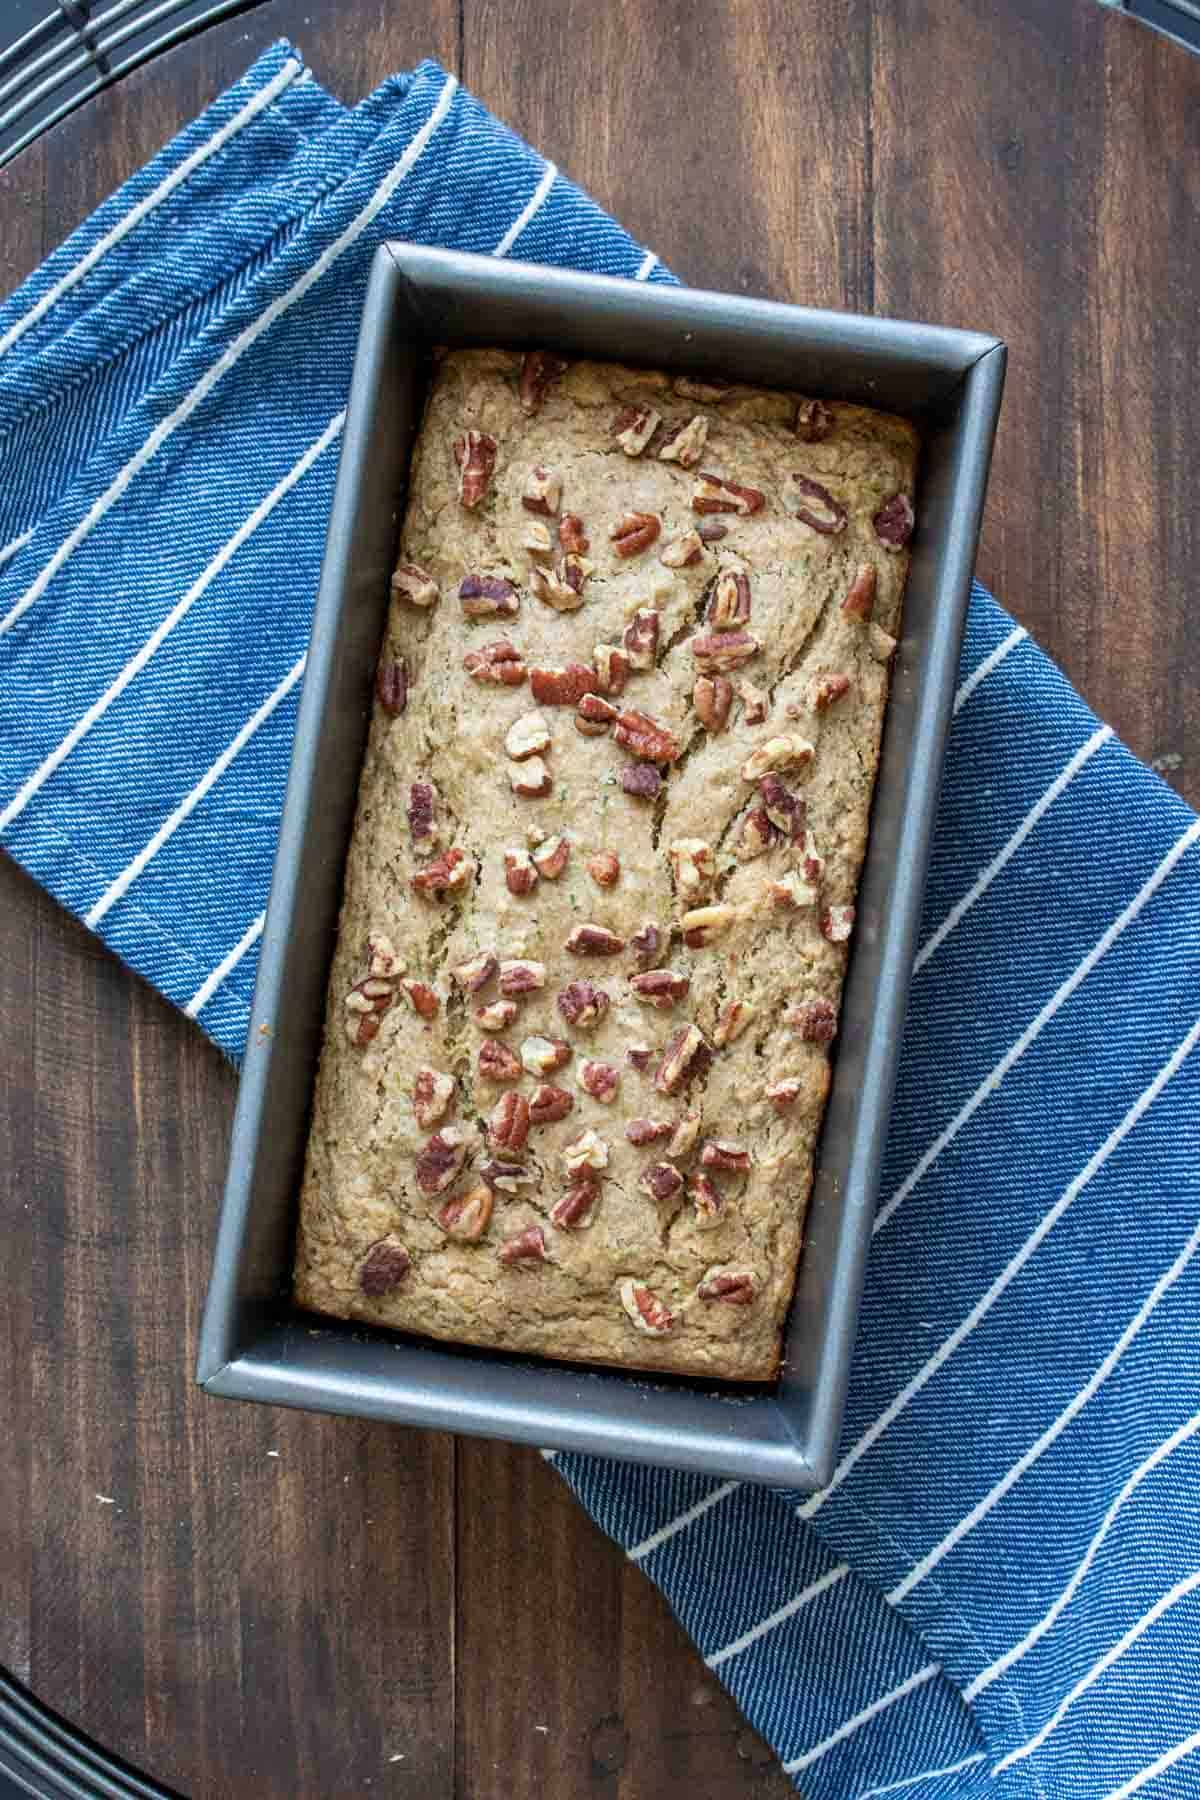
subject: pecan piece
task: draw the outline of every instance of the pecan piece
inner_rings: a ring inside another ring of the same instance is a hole
[[[620,877],[621,867],[619,857],[612,851],[601,851],[594,854],[588,859],[587,866],[588,871],[594,881],[603,888],[610,888],[616,885]]]
[[[729,526],[722,521],[714,518],[705,518],[696,526],[696,533],[703,544],[707,545],[720,541],[729,535]]]
[[[436,1016],[440,1007],[440,1001],[433,989],[423,982],[406,977],[401,984],[414,1011],[421,1017],[427,1020]]]
[[[497,1190],[509,1194],[518,1194],[522,1188],[532,1187],[537,1179],[536,1173],[520,1162],[492,1159],[483,1165],[479,1172],[482,1180],[493,1191]]]
[[[626,1050],[626,1061],[641,1073],[647,1072],[653,1059],[654,1053],[650,1046],[639,1043],[635,1043],[628,1046]]]
[[[592,1098],[604,1104],[610,1104],[615,1100],[619,1084],[619,1070],[614,1066],[601,1060],[583,1059],[577,1069],[576,1078],[580,1087]]]
[[[424,870],[410,878],[410,885],[417,893],[437,897],[446,892],[456,893],[472,880],[476,872],[476,863],[461,849],[451,848],[440,855]]]
[[[523,1095],[510,1091],[503,1095],[489,1114],[487,1128],[487,1141],[489,1149],[498,1154],[519,1154],[526,1144],[531,1119],[529,1103]]]
[[[629,512],[620,516],[608,534],[617,556],[624,559],[630,558],[643,552],[659,537],[662,522],[656,514]]]
[[[701,1113],[694,1111],[686,1114],[676,1123],[666,1153],[673,1159],[677,1159],[689,1153],[697,1141],[701,1126]]]
[[[520,652],[508,640],[500,639],[464,654],[463,667],[474,680],[498,685],[517,686],[525,681],[526,667]]]
[[[577,705],[575,721],[576,729],[583,735],[604,735],[618,717],[618,709],[598,695],[589,693],[583,696]]]
[[[536,414],[541,407],[550,385],[566,371],[568,364],[562,357],[545,350],[537,350],[524,353],[518,381],[518,400],[523,411],[530,416]]]
[[[490,1220],[493,1207],[493,1196],[490,1188],[482,1182],[447,1200],[437,1214],[437,1222],[446,1235],[462,1241],[477,1241],[483,1234]]]
[[[549,1217],[551,1223],[558,1228],[566,1230],[585,1229],[590,1226],[594,1210],[600,1195],[600,1184],[592,1172],[586,1169],[579,1172],[570,1183],[565,1192],[550,1210]]]
[[[499,964],[495,955],[490,952],[481,952],[474,957],[452,967],[450,973],[457,985],[467,994],[474,994],[484,987],[498,971]]]
[[[593,662],[596,674],[595,686],[597,691],[604,696],[617,697],[624,691],[630,668],[630,660],[624,648],[613,644],[601,643],[593,647]]]
[[[644,713],[633,710],[626,710],[620,714],[613,728],[613,735],[616,742],[640,760],[662,765],[675,761],[680,754],[681,746],[674,733]]]
[[[385,1238],[372,1246],[359,1269],[358,1280],[361,1292],[368,1298],[380,1298],[398,1287],[411,1268],[411,1258],[406,1248],[393,1238]]]
[[[756,1281],[752,1271],[743,1269],[728,1269],[712,1272],[701,1282],[697,1289],[698,1298],[707,1301],[721,1301],[734,1304],[750,1304],[755,1297]]]
[[[701,559],[704,547],[699,532],[692,530],[670,538],[659,552],[659,559],[667,568],[678,568],[692,565]]]
[[[657,768],[651,763],[638,763],[623,769],[620,778],[622,789],[635,798],[652,800],[656,798],[662,786],[662,778]]]
[[[730,1140],[710,1139],[705,1142],[701,1152],[701,1165],[705,1168],[746,1174],[750,1172],[752,1166],[749,1152]]]
[[[499,987],[502,994],[508,996],[521,996],[544,987],[546,971],[544,963],[529,959],[507,959],[501,961],[499,967]]]
[[[790,1077],[771,1084],[765,1090],[765,1096],[781,1114],[793,1105],[801,1090],[802,1084],[798,1077]]]
[[[708,891],[715,879],[716,869],[714,854],[707,841],[696,838],[681,838],[673,841],[668,847],[667,854],[671,866],[677,893],[686,899],[698,897]]]
[[[566,513],[561,518],[558,525],[558,534],[561,547],[566,552],[584,556],[590,546],[590,542],[585,532],[584,523],[578,514]]]
[[[760,779],[759,789],[764,810],[770,823],[794,843],[800,843],[805,835],[807,815],[807,803],[788,789],[777,774],[769,772]]]
[[[509,767],[510,786],[514,795],[524,798],[544,798],[552,792],[553,780],[545,763],[540,756],[534,755]]]
[[[630,1119],[626,1127],[626,1138],[633,1146],[642,1147],[672,1134],[673,1127],[671,1122],[641,1118]]]
[[[538,883],[538,871],[529,853],[521,847],[507,848],[503,854],[506,888],[515,896],[524,896],[533,891]]]
[[[375,686],[376,696],[382,709],[392,717],[400,716],[406,711],[408,696],[408,677],[406,660],[401,657],[392,659],[387,658],[381,659],[377,667]]]
[[[651,963],[657,955],[661,945],[661,935],[658,925],[652,921],[646,921],[629,940],[629,946],[639,962]]]
[[[498,445],[495,437],[488,433],[469,429],[465,434],[454,441],[453,454],[459,469],[459,500],[463,507],[469,510],[476,508],[486,495],[493,476]]]
[[[574,926],[566,941],[565,947],[568,952],[578,955],[597,956],[610,956],[618,954],[625,949],[625,940],[605,927],[591,923]]]
[[[519,1010],[517,1003],[511,999],[502,999],[474,1009],[473,1016],[476,1024],[480,1029],[492,1033],[496,1033],[506,1029],[517,1017]]]
[[[693,1173],[689,1181],[689,1195],[693,1202],[695,1210],[694,1222],[697,1229],[713,1229],[722,1223],[726,1209],[726,1199],[709,1175],[699,1170]]]
[[[520,1047],[521,1062],[526,1071],[533,1075],[542,1075],[555,1072],[568,1062],[572,1054],[571,1046],[564,1040],[549,1038],[539,1035],[524,1038]]]
[[[518,1058],[508,1045],[492,1040],[481,1044],[477,1058],[478,1075],[487,1082],[498,1085],[519,1080],[522,1074],[522,1066]]]
[[[521,539],[521,546],[534,561],[549,563],[553,555],[553,545],[548,527],[536,520],[531,520],[526,523]]]
[[[876,623],[871,622],[868,627],[868,652],[875,662],[885,664],[890,661],[897,647],[897,640]]]
[[[661,415],[652,408],[628,406],[617,415],[613,422],[613,430],[617,443],[628,457],[636,457],[642,454],[661,421]]]
[[[642,608],[635,612],[623,635],[622,643],[630,668],[644,671],[654,668],[659,641],[660,625],[658,612],[649,608]]]
[[[400,973],[403,966],[399,955],[389,937],[378,929],[370,931],[365,948],[369,977],[381,978]]]
[[[563,572],[531,567],[529,574],[529,586],[533,596],[558,611],[575,611],[582,605],[582,592],[567,581]]]
[[[734,998],[723,1006],[714,1029],[713,1037],[715,1045],[722,1048],[736,1040],[748,1026],[756,1013],[756,1008],[750,1003]]]
[[[654,1078],[654,1087],[661,1093],[672,1094],[706,1066],[709,1058],[709,1048],[699,1029],[692,1023],[680,1028],[667,1043]]]
[[[822,933],[830,943],[838,944],[846,942],[851,936],[855,919],[855,907],[846,905],[835,905],[824,909],[819,922]]]
[[[822,484],[797,472],[792,472],[783,494],[783,503],[786,510],[819,533],[825,535],[836,535],[845,530],[847,522],[847,510]]]
[[[700,403],[716,403],[724,398],[730,387],[729,382],[716,378],[703,379],[686,375],[678,375],[672,382],[673,391],[679,396]]]
[[[530,513],[550,517],[557,514],[561,497],[562,479],[560,472],[536,464],[529,471],[521,498],[522,507]]]
[[[821,442],[831,434],[834,424],[834,414],[820,399],[803,399],[798,403],[794,424],[795,435],[802,441],[808,443]]]
[[[707,622],[714,630],[725,631],[745,624],[751,616],[751,592],[749,576],[741,571],[723,570],[716,580],[707,614]]]
[[[785,1015],[785,1022],[794,1029],[803,1042],[824,1046],[832,1042],[837,1030],[837,1010],[829,1000],[822,998],[812,998],[802,1001]]]
[[[644,1284],[629,1278],[621,1283],[619,1292],[622,1306],[636,1328],[647,1335],[664,1336],[670,1331],[675,1322],[674,1316],[664,1302]]]
[[[743,723],[748,724],[762,723],[767,715],[769,700],[767,692],[744,678],[739,684],[738,690],[743,709]]]
[[[877,584],[877,571],[873,564],[867,563],[859,566],[854,579],[841,605],[841,611],[848,616],[865,620],[869,618],[873,609]]]
[[[708,420],[702,415],[695,415],[686,425],[676,428],[663,443],[658,452],[659,460],[678,463],[682,467],[690,469],[698,464],[706,443],[709,429]]]
[[[607,1168],[609,1159],[608,1145],[593,1128],[588,1128],[562,1148],[562,1158],[565,1169],[572,1175],[586,1169],[599,1171]]]
[[[352,1044],[362,1048],[374,1039],[378,1032],[382,1015],[390,1008],[394,1000],[394,985],[391,979],[368,977],[354,986],[345,997],[344,1005],[350,1016],[346,1022],[347,1034]]]
[[[522,715],[509,727],[504,740],[504,749],[509,758],[515,761],[521,761],[540,754],[550,748],[551,736],[546,721],[540,713],[533,711]]]
[[[638,1186],[652,1201],[664,1203],[674,1200],[684,1187],[684,1179],[679,1170],[669,1161],[662,1161],[648,1165],[639,1177]]]
[[[530,1225],[498,1246],[497,1258],[505,1267],[528,1261],[547,1261],[543,1229],[537,1225]]]
[[[417,607],[424,608],[432,606],[439,598],[438,586],[429,573],[418,565],[410,563],[399,563],[393,573],[390,584],[392,594]]]
[[[586,979],[570,983],[559,992],[556,1004],[561,1015],[568,1024],[584,1030],[591,1029],[602,1019],[609,1009],[610,1001],[608,994]]]
[[[520,610],[519,596],[512,582],[503,577],[472,574],[464,577],[459,585],[459,597],[462,610],[466,617],[474,619],[496,616],[515,616]]]
[[[807,880],[798,871],[792,870],[766,884],[766,892],[775,906],[798,909],[815,903],[819,896],[819,891],[815,884]]]
[[[711,732],[718,733],[724,729],[732,706],[733,691],[731,682],[723,675],[708,676],[700,675],[695,680],[692,696],[694,708],[703,725]]]
[[[684,914],[681,923],[684,943],[691,948],[706,947],[713,939],[727,931],[737,918],[737,908],[727,903],[720,903],[691,910]]]
[[[761,641],[752,634],[744,631],[726,631],[701,634],[690,639],[690,647],[694,660],[700,669],[709,673],[722,673],[738,668],[758,653],[761,648]]]
[[[407,819],[410,837],[415,852],[420,855],[428,855],[435,844],[434,810],[435,792],[433,785],[427,782],[415,782],[410,785],[407,809]]]
[[[703,514],[726,511],[745,516],[758,512],[765,505],[765,495],[759,490],[730,481],[713,472],[701,471],[692,488],[691,504],[694,511]]]
[[[452,1185],[462,1170],[467,1158],[467,1133],[460,1127],[448,1126],[433,1134],[417,1157],[415,1164],[415,1179],[422,1193],[431,1196],[442,1193]]]
[[[639,1000],[662,1010],[668,1010],[685,997],[690,989],[690,977],[664,968],[633,975],[630,980],[631,988]]]
[[[528,671],[533,698],[542,704],[575,706],[585,694],[594,692],[599,683],[593,670],[578,662],[562,666],[534,666]]]
[[[532,1125],[540,1125],[560,1121],[570,1113],[574,1105],[573,1095],[567,1090],[547,1083],[540,1083],[534,1090],[529,1099],[529,1116]]]
[[[742,765],[741,774],[743,780],[756,781],[769,772],[785,767],[805,767],[811,762],[814,754],[814,745],[795,734],[782,734],[768,739],[751,753]]]
[[[569,860],[570,846],[568,839],[559,833],[543,840],[532,852],[532,860],[540,876],[546,879],[557,880],[562,874]]]
[[[911,499],[902,492],[897,492],[888,499],[874,515],[872,522],[876,536],[886,550],[894,553],[904,548],[911,539],[915,526],[915,514]]]

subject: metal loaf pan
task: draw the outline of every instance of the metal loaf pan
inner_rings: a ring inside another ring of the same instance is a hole
[[[1007,352],[990,336],[611,279],[392,242],[378,249],[366,299],[235,1120],[228,1177],[199,1351],[198,1379],[211,1394],[370,1417],[811,1490],[829,1478],[836,1448],[904,1016],[939,779]],[[534,347],[737,379],[879,406],[913,416],[924,434],[914,550],[828,1109],[781,1378],[773,1387],[732,1387],[560,1365],[430,1342],[299,1314],[288,1300],[298,1193],[342,884],[408,462],[435,344]]]

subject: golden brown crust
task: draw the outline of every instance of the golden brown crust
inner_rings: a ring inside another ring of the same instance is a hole
[[[519,355],[475,350],[448,354],[437,371],[416,453],[376,710],[362,776],[302,1198],[295,1296],[311,1310],[510,1351],[725,1379],[768,1380],[776,1373],[821,1119],[886,697],[888,639],[896,635],[908,553],[881,540],[872,521],[894,494],[912,492],[918,442],[904,420],[830,402],[825,436],[796,435],[796,397],[733,386],[718,399],[681,396],[667,375],[578,362],[521,401]],[[882,518],[894,538],[901,507]]]

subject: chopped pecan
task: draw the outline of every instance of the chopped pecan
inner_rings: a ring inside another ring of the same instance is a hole
[[[618,557],[626,559],[642,553],[658,538],[661,528],[661,521],[657,515],[648,513],[628,512],[620,516],[608,534]]]
[[[567,553],[562,557],[559,567],[561,580],[577,595],[581,595],[584,583],[594,570],[594,565],[579,554]]]
[[[600,1022],[609,1009],[610,1001],[608,994],[586,979],[570,983],[559,992],[556,1003],[559,1011],[566,1022],[580,1029],[590,1029]]]
[[[877,584],[877,572],[874,564],[866,563],[860,565],[849,589],[841,604],[841,611],[848,616],[865,620],[869,618],[873,609]]]
[[[629,940],[629,946],[638,961],[646,963],[652,962],[659,952],[662,940],[659,928],[653,921],[646,921]]]
[[[593,661],[596,674],[596,687],[599,693],[611,697],[617,697],[624,691],[630,668],[630,659],[622,646],[603,643],[593,647]]]
[[[561,517],[558,527],[558,534],[561,547],[566,552],[584,556],[590,546],[590,542],[585,532],[584,523],[578,514],[566,513]]]
[[[689,566],[699,561],[702,556],[704,547],[699,533],[693,529],[668,540],[659,553],[659,559],[666,567],[677,568]]]
[[[756,1014],[756,1008],[750,1003],[736,998],[727,1002],[722,1008],[713,1032],[714,1043],[721,1048],[737,1040]]]
[[[673,391],[679,396],[700,403],[717,403],[725,397],[730,385],[727,381],[716,378],[703,379],[686,375],[677,375],[672,382]]]
[[[577,705],[575,720],[576,728],[583,735],[602,735],[608,731],[618,716],[618,709],[597,694],[585,694]]]
[[[498,445],[496,439],[489,433],[469,429],[465,434],[454,441],[453,454],[459,469],[459,499],[464,508],[473,509],[478,506],[487,493],[494,471]]]
[[[382,978],[400,973],[402,969],[402,961],[390,938],[381,931],[373,928],[368,937],[365,949],[369,977]]]
[[[525,1147],[531,1120],[529,1103],[523,1095],[510,1091],[503,1095],[493,1108],[488,1118],[487,1141],[489,1149],[498,1154],[517,1154]]]
[[[563,1195],[553,1205],[549,1214],[550,1222],[558,1228],[566,1230],[585,1229],[591,1224],[594,1210],[600,1195],[600,1184],[591,1170],[583,1169],[572,1179]]]
[[[701,1113],[694,1111],[685,1114],[675,1125],[668,1147],[668,1155],[673,1159],[677,1159],[687,1154],[695,1146],[701,1127]]]
[[[498,1085],[520,1079],[522,1072],[521,1062],[509,1046],[498,1041],[490,1040],[480,1046],[477,1057],[477,1068],[479,1076],[487,1082]]]
[[[553,546],[548,526],[532,519],[525,524],[521,539],[521,546],[535,561],[548,563],[553,557]]]
[[[729,535],[729,526],[722,521],[714,518],[705,518],[696,526],[696,533],[702,543],[706,545],[720,541]]]
[[[381,1298],[399,1286],[411,1268],[411,1258],[406,1248],[393,1238],[385,1238],[372,1246],[359,1269],[358,1280],[361,1292],[368,1298]]]
[[[756,1296],[756,1280],[753,1271],[742,1269],[725,1269],[711,1272],[700,1284],[697,1289],[698,1298],[707,1301],[721,1301],[734,1304],[750,1304]]]
[[[464,654],[463,667],[473,679],[498,685],[516,686],[524,682],[526,675],[526,666],[520,652],[508,640],[500,639]]]
[[[474,574],[464,577],[459,586],[459,597],[462,610],[466,617],[474,619],[496,616],[514,616],[520,611],[520,600],[513,583],[504,577]]]
[[[822,441],[830,435],[834,426],[834,416],[830,408],[818,399],[803,399],[798,403],[794,424],[795,435],[803,442],[814,443]]]
[[[438,586],[429,573],[418,565],[411,563],[399,563],[393,573],[390,585],[392,594],[417,607],[426,608],[434,604],[439,598]]]
[[[751,592],[749,576],[742,571],[724,570],[717,576],[707,614],[707,622],[713,630],[724,631],[746,624],[751,615]]]
[[[703,514],[726,511],[744,516],[758,512],[765,505],[765,495],[759,490],[733,482],[713,472],[701,471],[692,487],[691,504],[694,511]]]
[[[690,647],[694,660],[700,669],[709,673],[720,673],[739,668],[761,650],[761,641],[752,634],[744,631],[726,631],[700,634],[690,639]]]
[[[541,704],[575,706],[586,693],[595,692],[599,681],[593,670],[580,663],[571,663],[564,666],[533,666],[528,670],[533,697]]]
[[[667,854],[671,866],[677,893],[686,900],[698,897],[707,892],[715,879],[716,869],[715,859],[711,846],[704,840],[697,838],[682,838],[673,841],[668,847]]]
[[[689,948],[700,948],[706,946],[730,927],[737,917],[737,908],[727,903],[718,903],[689,911],[683,915],[681,922],[684,942]]]
[[[582,578],[578,587],[572,585],[566,578],[565,570],[547,570],[535,567],[529,570],[529,588],[535,597],[558,611],[575,611],[582,605]]]
[[[619,1291],[622,1306],[636,1328],[647,1335],[664,1336],[670,1331],[675,1323],[675,1318],[665,1303],[644,1284],[629,1278],[622,1282]]]
[[[825,1046],[832,1042],[837,1030],[837,1012],[835,1006],[827,999],[818,997],[804,1000],[786,1013],[785,1022],[796,1031],[803,1042]]]
[[[415,1179],[422,1193],[429,1196],[441,1193],[450,1187],[457,1178],[466,1162],[468,1142],[467,1134],[461,1127],[447,1126],[430,1137],[415,1161]]]
[[[662,786],[662,778],[657,768],[651,763],[639,763],[623,768],[620,778],[622,789],[633,797],[652,800],[656,798]]]
[[[868,627],[868,652],[875,662],[885,664],[890,661],[897,647],[897,640],[876,623],[871,622]]]
[[[391,1006],[395,1000],[393,979],[369,976],[355,985],[345,997],[344,1005],[350,1016],[346,1023],[347,1034],[351,1042],[362,1048],[376,1037],[381,1017]]]
[[[744,678],[739,684],[738,690],[743,710],[742,719],[745,724],[760,724],[766,719],[769,703],[769,697],[767,692]]]
[[[504,850],[505,881],[509,892],[516,896],[528,895],[538,884],[538,871],[529,853],[521,847],[512,847]]]
[[[874,515],[872,522],[876,536],[886,551],[897,552],[906,546],[912,537],[915,526],[915,514],[911,499],[902,492],[897,492],[889,498]]]
[[[665,969],[656,969],[632,976],[629,984],[639,1000],[662,1010],[670,1009],[687,995],[690,989],[690,978],[686,975]]]
[[[441,854],[422,871],[410,878],[410,886],[418,893],[437,897],[446,892],[456,893],[475,878],[476,866],[474,860],[459,848],[451,848]]]
[[[623,635],[622,644],[631,668],[644,671],[654,668],[659,640],[660,622],[658,612],[649,608],[641,608],[635,612]]]
[[[639,1176],[638,1187],[655,1202],[670,1202],[684,1189],[684,1179],[679,1170],[669,1161],[650,1163]]]
[[[593,923],[584,923],[574,927],[566,940],[565,947],[568,952],[578,955],[595,956],[609,956],[618,954],[625,949],[625,940],[607,928]]]
[[[483,1234],[490,1220],[493,1208],[493,1196],[490,1188],[482,1182],[447,1200],[437,1214],[437,1222],[446,1235],[464,1241],[477,1241]]]
[[[564,1040],[549,1038],[539,1035],[524,1038],[520,1047],[521,1062],[526,1071],[533,1075],[542,1075],[555,1072],[566,1064],[572,1054],[571,1046]]]
[[[644,1118],[634,1118],[629,1121],[626,1127],[626,1138],[633,1146],[642,1147],[672,1134],[673,1127],[671,1122]]]
[[[693,1202],[695,1210],[694,1223],[698,1229],[712,1229],[722,1224],[726,1209],[725,1197],[710,1177],[700,1169],[691,1174],[688,1186],[689,1195]]]
[[[575,1174],[584,1169],[602,1170],[607,1168],[609,1159],[608,1145],[593,1128],[588,1128],[562,1148],[563,1165],[570,1174]]]
[[[636,457],[642,454],[661,421],[661,415],[652,408],[628,406],[617,415],[613,422],[613,429],[616,441],[627,456]]]
[[[499,967],[499,987],[502,994],[508,996],[521,996],[544,987],[546,972],[544,962],[527,959],[507,959],[501,961]]]
[[[628,1046],[626,1050],[626,1061],[641,1073],[647,1072],[653,1059],[654,1052],[650,1046],[639,1043],[635,1043]]]
[[[562,487],[562,478],[559,472],[536,464],[529,472],[521,498],[522,506],[531,513],[551,517],[558,512]]]
[[[815,903],[819,897],[819,888],[797,870],[792,870],[766,883],[766,891],[773,904],[780,907],[801,908]]]
[[[793,1105],[802,1088],[802,1083],[797,1077],[783,1078],[765,1088],[765,1095],[778,1112],[784,1112]]]
[[[520,1010],[515,1000],[505,998],[476,1008],[473,1013],[474,1021],[481,1030],[494,1033],[504,1030],[513,1023]]]
[[[792,842],[798,843],[805,837],[807,806],[804,800],[790,791],[777,774],[768,771],[760,780],[759,789],[764,809],[770,822]]]
[[[626,710],[620,714],[613,728],[614,740],[640,760],[662,765],[675,761],[680,754],[681,746],[674,733],[644,713],[633,710]]]
[[[414,850],[423,856],[431,851],[436,840],[434,821],[435,790],[432,784],[427,782],[415,782],[410,785],[407,809],[407,819],[410,836]]]
[[[847,905],[834,905],[826,908],[820,917],[820,929],[828,941],[835,944],[846,942],[851,936],[855,919],[855,907]]]
[[[451,968],[450,973],[457,985],[467,994],[474,994],[484,987],[498,971],[498,960],[493,953],[485,951]]]
[[[702,415],[695,415],[686,425],[676,428],[663,443],[658,452],[659,460],[678,463],[682,467],[691,469],[699,463],[708,435],[708,420]]]
[[[848,515],[845,507],[831,495],[822,484],[797,472],[792,472],[782,495],[785,509],[822,535],[836,535],[845,530]]]
[[[533,711],[522,715],[509,727],[504,740],[505,753],[514,761],[521,761],[545,751],[551,746],[551,736],[546,721],[540,713]]]
[[[524,798],[544,798],[552,792],[553,780],[545,763],[540,756],[534,755],[509,767],[510,786],[514,795]]]
[[[540,876],[546,879],[557,880],[562,874],[568,862],[570,853],[570,844],[567,838],[561,834],[555,834],[543,840],[532,852],[532,859]]]
[[[701,1164],[704,1168],[741,1173],[749,1173],[752,1166],[749,1152],[730,1140],[711,1139],[705,1142],[701,1152]]]
[[[590,1097],[604,1104],[611,1104],[616,1098],[619,1082],[619,1070],[614,1066],[601,1060],[583,1059],[578,1066],[576,1077],[579,1085]]]
[[[733,691],[731,682],[723,675],[699,675],[695,680],[692,696],[694,708],[703,725],[711,732],[718,733],[725,728],[732,705]]]
[[[421,1017],[428,1020],[436,1016],[440,1007],[440,1001],[433,989],[421,981],[405,977],[401,984],[414,1011]]]
[[[795,734],[781,734],[767,739],[744,761],[741,771],[742,780],[757,781],[764,775],[782,767],[804,767],[810,763],[814,754],[814,745]]]
[[[405,712],[408,698],[408,676],[406,659],[401,658],[382,658],[377,667],[375,686],[376,696],[382,709],[392,717],[400,716]]]
[[[510,1266],[527,1261],[547,1261],[544,1233],[540,1225],[530,1225],[498,1246],[497,1257],[502,1264]]]
[[[667,1043],[654,1078],[655,1089],[662,1093],[671,1094],[703,1070],[709,1059],[709,1048],[700,1030],[692,1023],[680,1028]]]
[[[498,1190],[507,1194],[518,1194],[522,1188],[532,1187],[538,1179],[537,1173],[518,1161],[505,1161],[498,1159],[491,1159],[481,1167],[479,1172],[482,1180],[493,1191]]]
[[[621,868],[619,857],[612,851],[601,851],[594,854],[588,859],[587,870],[596,884],[604,888],[610,888],[616,885],[620,878]]]
[[[531,416],[539,411],[549,386],[565,372],[568,366],[567,361],[555,354],[542,349],[524,353],[518,383],[518,397],[520,406],[526,414]]]
[[[565,1089],[546,1083],[540,1083],[534,1090],[529,1099],[529,1116],[532,1125],[540,1125],[560,1121],[570,1113],[574,1105],[573,1095]]]

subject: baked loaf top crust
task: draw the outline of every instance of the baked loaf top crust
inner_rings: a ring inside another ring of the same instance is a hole
[[[302,1198],[295,1295],[303,1307],[443,1338],[554,1357],[741,1380],[771,1379],[794,1278],[822,1114],[908,556],[917,437],[906,421],[854,406],[534,353],[458,351],[439,362],[418,441],[351,847]]]

